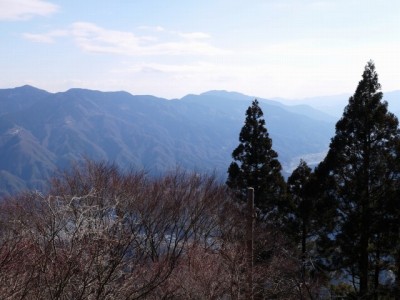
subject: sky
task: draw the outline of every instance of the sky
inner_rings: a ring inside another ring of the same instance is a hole
[[[367,62],[372,59],[375,63],[383,91],[400,90],[400,1],[394,0],[188,0],[0,0],[0,88],[10,88],[28,84],[52,92],[66,91],[70,88],[85,88],[106,91],[124,90],[136,95],[149,94],[170,99],[179,98],[190,93],[198,94],[210,90],[228,90],[265,98],[279,97],[292,99],[354,92]]]

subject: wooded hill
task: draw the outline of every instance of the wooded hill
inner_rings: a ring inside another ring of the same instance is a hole
[[[122,169],[132,168],[145,171],[153,175],[159,175],[178,166],[190,171],[209,172],[215,171],[221,178],[225,177],[243,120],[243,113],[255,98],[236,93],[220,91],[213,91],[198,95],[189,95],[180,99],[170,100],[147,96],[136,96],[123,92],[103,92],[80,89],[73,89],[60,93],[51,93],[28,86],[0,90],[0,196],[27,188],[42,190],[46,188],[47,180],[56,170],[68,167],[74,161],[81,161],[85,157],[95,161],[102,160],[116,163]],[[275,148],[287,174],[297,165],[300,158],[305,158],[310,162],[318,162],[323,158],[334,131],[334,118],[307,106],[287,106],[275,101],[259,99],[266,116],[267,125],[273,139]]]

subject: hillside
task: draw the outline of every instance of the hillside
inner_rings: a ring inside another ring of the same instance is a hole
[[[80,161],[83,157],[114,162],[123,168],[143,169],[152,174],[156,175],[178,166],[187,169],[208,172],[214,171],[223,178],[231,161],[231,152],[237,146],[239,133],[245,117],[245,111],[255,97],[224,91],[212,91],[197,95],[188,95],[180,99],[169,100],[152,96],[140,96],[122,92],[104,92],[81,89],[73,89],[59,93],[51,93],[28,86],[0,90],[0,196],[26,188],[45,189],[46,179],[57,170],[69,166],[72,161]],[[279,153],[279,159],[287,172],[296,165],[301,157],[308,158],[310,162],[318,162],[327,148],[334,129],[334,119],[326,114],[305,105],[288,106],[276,101],[259,99],[266,121],[266,125],[273,140],[273,148]]]

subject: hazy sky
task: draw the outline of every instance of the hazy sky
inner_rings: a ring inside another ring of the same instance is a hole
[[[189,93],[199,93],[214,89],[223,89],[266,98],[271,97],[301,98],[311,96],[345,93],[353,93],[368,60],[374,59],[383,91],[400,90],[400,1],[394,0],[203,0],[0,0],[0,89],[28,84],[54,92],[79,87],[106,91],[125,90],[135,94],[149,94],[169,98],[180,97]]]

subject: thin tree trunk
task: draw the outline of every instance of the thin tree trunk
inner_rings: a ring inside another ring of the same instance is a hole
[[[254,256],[253,258],[254,248],[253,243],[254,229],[254,188],[250,187],[247,190],[247,206],[248,210],[247,231],[247,278],[248,290],[247,299],[251,300],[254,298],[253,291],[253,264]]]
[[[360,249],[359,265],[360,277],[360,285],[359,294],[361,298],[366,298],[368,294],[369,290],[368,283],[369,259],[368,255],[369,233],[369,208],[368,202],[369,200],[367,196],[366,199],[362,199],[361,226]]]
[[[364,142],[363,176],[363,185],[361,188],[363,192],[360,193],[361,197],[361,220],[360,255],[359,267],[360,273],[360,288],[359,293],[362,298],[367,298],[369,290],[368,283],[369,264],[368,249],[369,239],[370,229],[369,231],[370,221],[369,214],[370,208],[370,180],[369,176],[370,164],[370,157],[371,153],[370,148],[370,141],[368,136]]]
[[[305,220],[303,220],[302,229],[302,259],[301,264],[302,262],[302,270],[301,268],[302,275],[301,273],[303,284],[305,280],[305,269],[306,251],[306,232],[307,234],[306,224]]]

